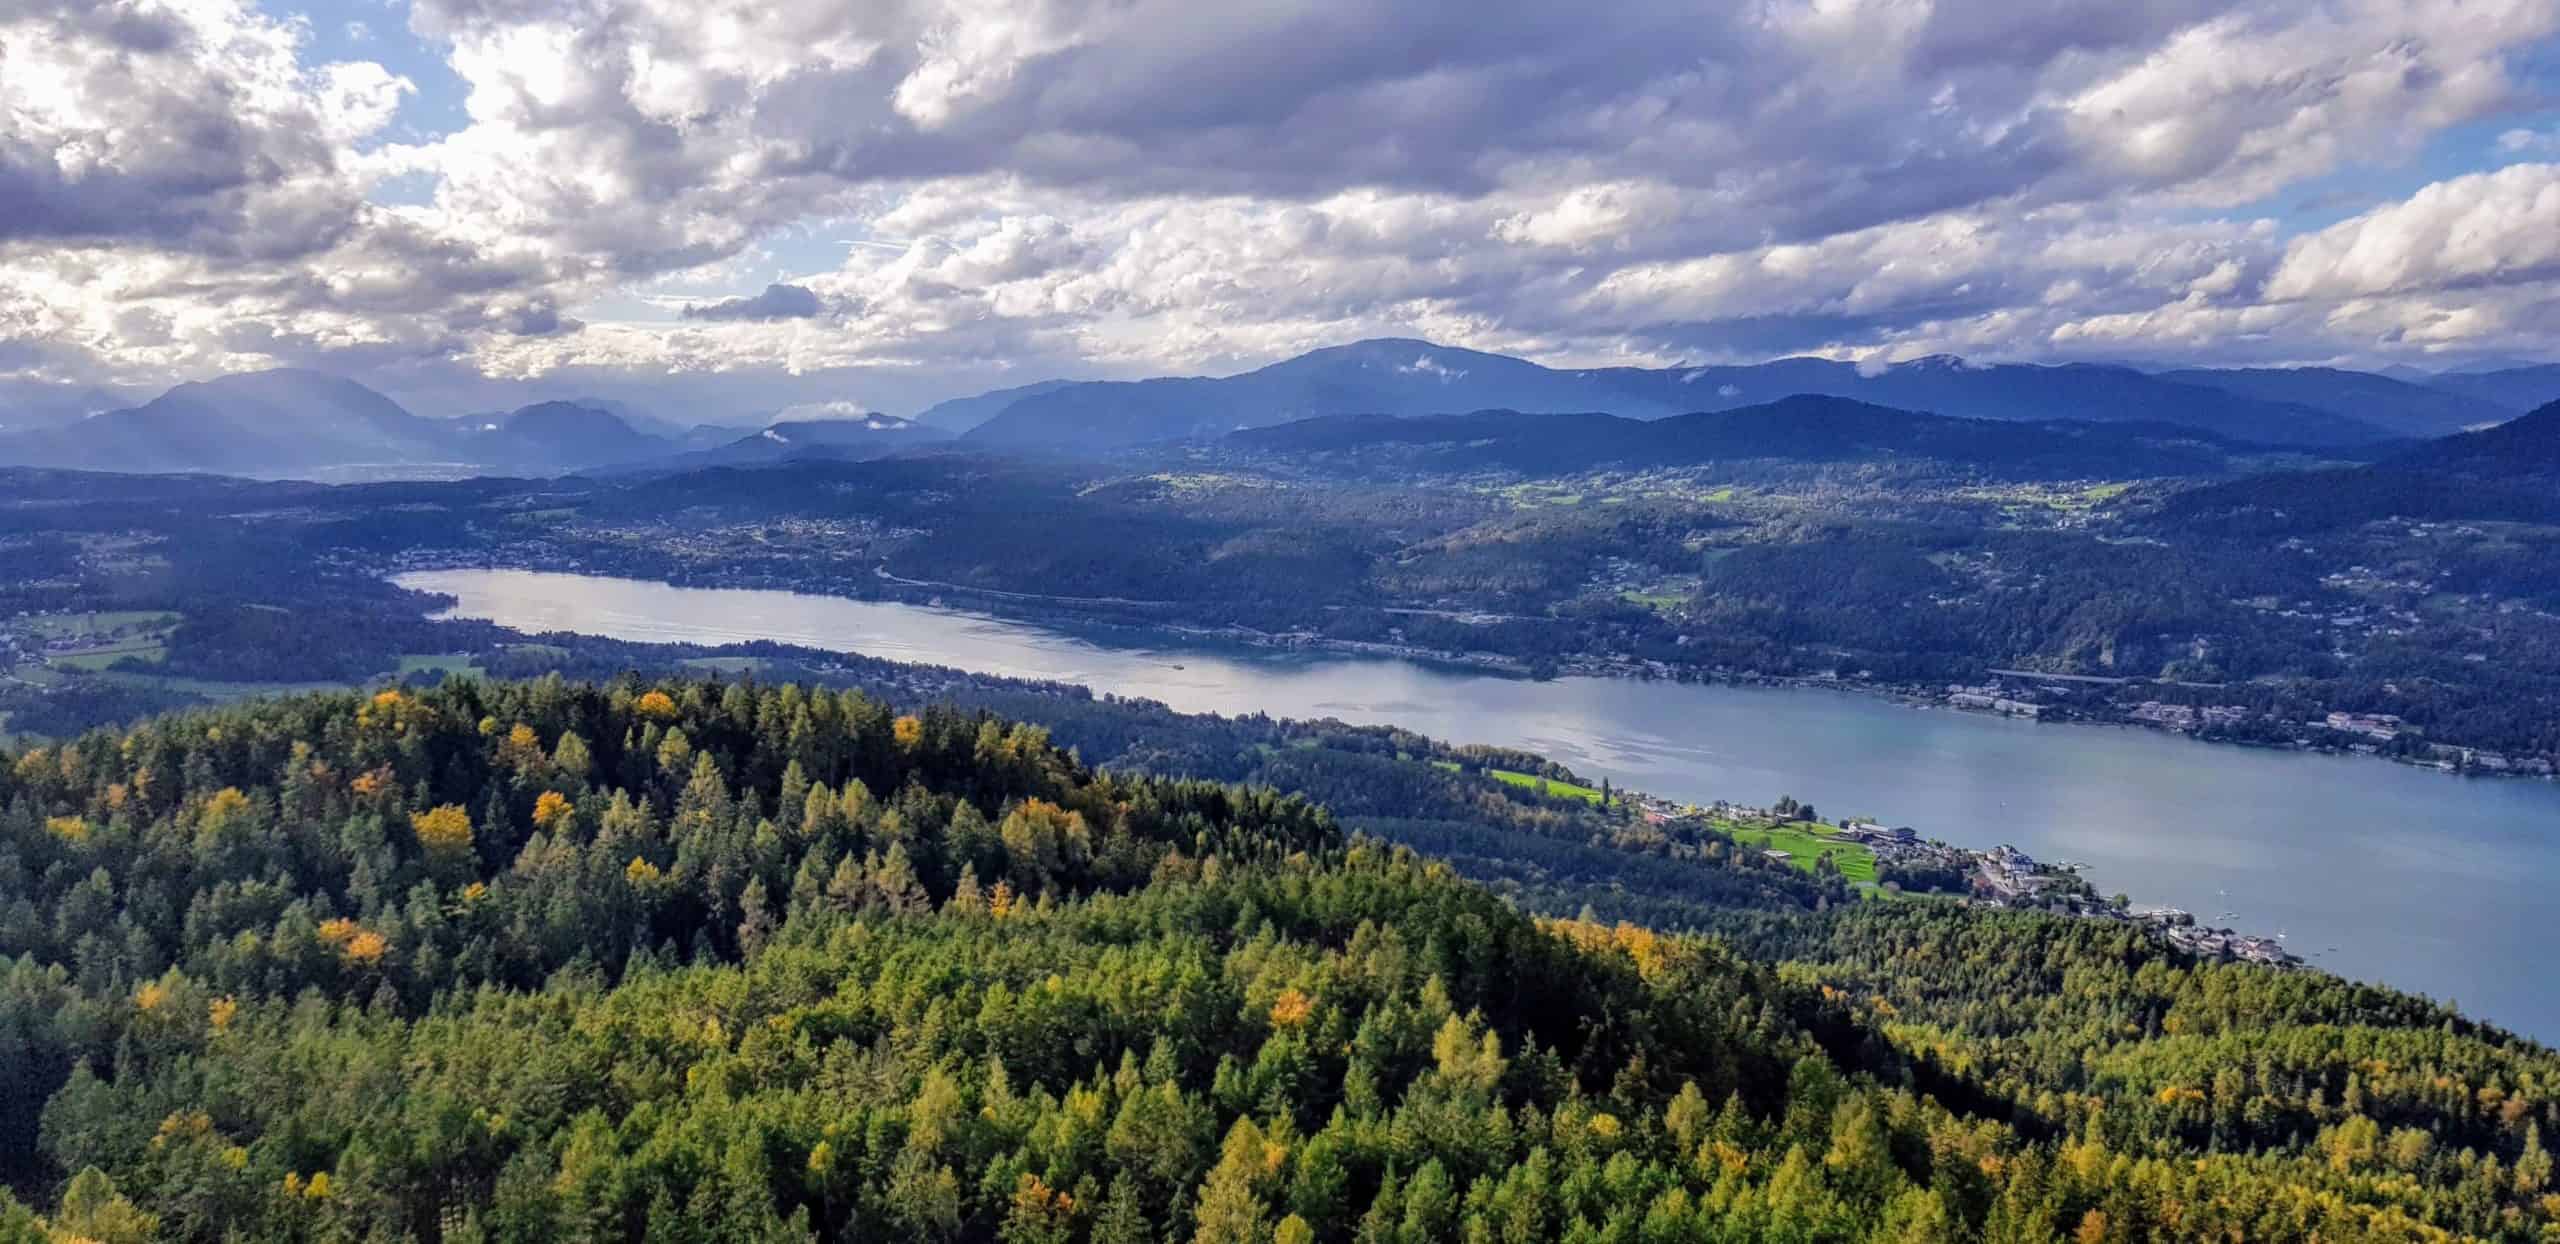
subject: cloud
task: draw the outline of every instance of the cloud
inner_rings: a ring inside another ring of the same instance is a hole
[[[859,401],[839,398],[822,401],[795,403],[781,408],[774,412],[771,422],[776,424],[788,422],[867,419],[874,413]]]
[[[325,249],[352,228],[362,193],[341,162],[342,147],[379,129],[410,84],[369,62],[303,67],[295,28],[223,0],[176,6],[121,0],[109,3],[13,6],[0,20],[0,243],[36,241],[51,245],[152,245],[248,260]]]
[[[2560,164],[2525,164],[2430,184],[2402,202],[2379,208],[2294,241],[2267,286],[2270,299],[2345,299],[2548,280],[2560,274]]]
[[[1592,364],[1811,352],[1870,359],[1957,349],[2002,357],[2353,358],[2421,350],[2552,349],[2536,172],[2458,175],[2291,242],[2265,205],[2356,192],[2460,125],[2499,116],[2498,160],[2536,158],[2549,132],[2521,75],[2560,30],[2560,0],[2036,0],[2018,5],[1796,0],[1729,6],[1633,0],[1600,11],[1541,0],[1303,0],[1207,8],[1181,0],[821,0],[704,12],[689,0],[414,0],[408,31],[377,24],[366,50],[443,57],[466,96],[449,133],[388,132],[413,85],[381,64],[316,64],[307,29],[229,0],[39,3],[0,16],[0,357],[27,371],[154,381],[275,362],[380,370],[441,392],[557,377],[725,378],[803,394],[949,391],[1051,373],[1128,375],[1241,367],[1361,335],[1413,335]],[[649,314],[693,290],[755,287],[764,292]]]
[[[2512,156],[2524,156],[2560,154],[2560,126],[2544,130],[2517,128],[2501,132],[2496,144],[2498,152]]]
[[[734,298],[706,305],[685,304],[680,313],[682,318],[689,320],[720,321],[802,319],[819,316],[824,310],[818,295],[807,287],[773,282],[756,296]]]
[[[2516,96],[2500,52],[2550,35],[2556,15],[2547,0],[2348,0],[2333,6],[2243,6],[2180,30],[2119,71],[2099,75],[2068,97],[2063,124],[2087,162],[2075,178],[2103,177],[2121,188],[2172,191],[2205,204],[2245,203],[2348,161],[2411,153],[2426,136],[2456,122],[2483,114]]]

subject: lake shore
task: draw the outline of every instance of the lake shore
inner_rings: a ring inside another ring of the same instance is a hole
[[[2560,1006],[2536,987],[2549,888],[2560,883],[2560,789],[2549,783],[2445,783],[2402,767],[2288,749],[2188,746],[2155,730],[2059,730],[1983,713],[1914,711],[1879,694],[1805,696],[1808,686],[1566,676],[1544,682],[1488,669],[1373,656],[1285,651],[1176,635],[1036,624],[979,612],[775,589],[682,587],[640,578],[470,568],[402,577],[405,584],[452,595],[459,612],[530,633],[577,632],[634,642],[724,644],[757,640],[1083,687],[1184,712],[1332,720],[1538,754],[1581,776],[1690,803],[1767,806],[1790,794],[1837,815],[1907,824],[1944,841],[2013,844],[2035,858],[2077,861],[2099,892],[2137,894],[2220,924],[2282,932],[2321,969],[2459,1000],[2491,1020],[2532,1032],[2560,1032]]]
[[[951,609],[1072,633],[1092,632],[1131,637],[1136,647],[1154,646],[1148,641],[1211,642],[1275,651],[1406,661],[1531,680],[1561,676],[1673,682],[1696,685],[1830,690],[1877,698],[1909,707],[1998,716],[2022,715],[1954,703],[1943,686],[1887,683],[1856,677],[1791,675],[1677,666],[1628,658],[1581,656],[1561,658],[1548,667],[1501,654],[1329,637],[1309,631],[1273,632],[1239,624],[1197,625],[1170,619],[1136,620],[1117,615],[1133,609],[1179,609],[1180,602],[1071,597],[977,588],[969,585],[900,577],[876,566],[867,578],[814,584],[778,575],[712,576],[672,574],[641,576],[673,587],[778,591],[856,601]],[[2555,780],[2560,772],[2489,769],[2300,737],[2285,741],[2242,739],[2176,728],[2117,712],[2097,714],[2069,704],[2054,704],[2031,716],[2039,724],[2110,725],[2241,749],[2357,757],[2458,776]],[[435,558],[404,558],[385,578],[412,571],[455,569],[502,569],[585,575],[600,573],[574,563],[554,564],[543,558]],[[2075,680],[2083,681],[2150,685],[2150,680]],[[965,607],[949,603],[953,596],[969,601]]]

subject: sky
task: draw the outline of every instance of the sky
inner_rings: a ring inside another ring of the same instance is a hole
[[[365,380],[432,414],[589,393],[710,419],[816,400],[905,413],[936,399],[1047,378],[1227,373],[1367,336],[1412,336],[1566,365],[1740,362],[1796,353],[1879,361],[1946,352],[1984,360],[2455,367],[2560,356],[2560,0],[1755,0],[1744,4],[1487,0],[794,0],[8,0],[0,5],[0,381],[138,386],[271,366],[317,367]]]

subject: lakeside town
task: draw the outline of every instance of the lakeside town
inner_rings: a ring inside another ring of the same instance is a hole
[[[2294,970],[2308,965],[2286,949],[2282,937],[2250,933],[2201,921],[2191,912],[2174,907],[2133,903],[2124,896],[2101,897],[2074,865],[2038,860],[2008,843],[1983,850],[1922,837],[1915,828],[1856,818],[1834,826],[1813,820],[1813,808],[1784,799],[1776,807],[1750,807],[1721,801],[1707,806],[1683,805],[1654,796],[1629,793],[1626,798],[1638,817],[1657,827],[1706,827],[1746,847],[1779,833],[1810,848],[1757,847],[1761,858],[1784,867],[1839,867],[1834,851],[1859,850],[1872,858],[1879,877],[1905,876],[1933,879],[1933,889],[1908,893],[1949,894],[1954,901],[1973,906],[2127,923],[2139,926],[2169,946],[2199,957]],[[1881,893],[1903,893],[1890,881],[1874,886]]]

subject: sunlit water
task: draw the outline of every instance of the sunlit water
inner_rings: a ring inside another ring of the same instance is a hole
[[[455,616],[487,619],[528,632],[563,630],[637,641],[718,643],[765,639],[996,674],[1070,681],[1191,711],[1393,723],[1437,738],[1533,749],[1592,777],[1683,800],[1765,802],[1790,793],[1832,815],[1871,815],[1971,846],[2010,842],[2042,858],[2084,862],[2095,885],[2259,932],[2285,932],[2291,949],[2333,970],[2460,1002],[2466,1010],[2550,1041],[2560,1039],[2560,981],[2542,965],[2560,916],[2547,898],[2560,878],[2560,785],[2537,781],[2468,780],[2370,759],[2247,749],[2128,729],[2042,724],[1910,707],[1852,693],[1580,678],[1538,682],[1400,661],[1104,640],[957,610],[770,591],[683,588],[637,580],[514,571],[439,571],[400,575],[400,584],[456,596]]]

